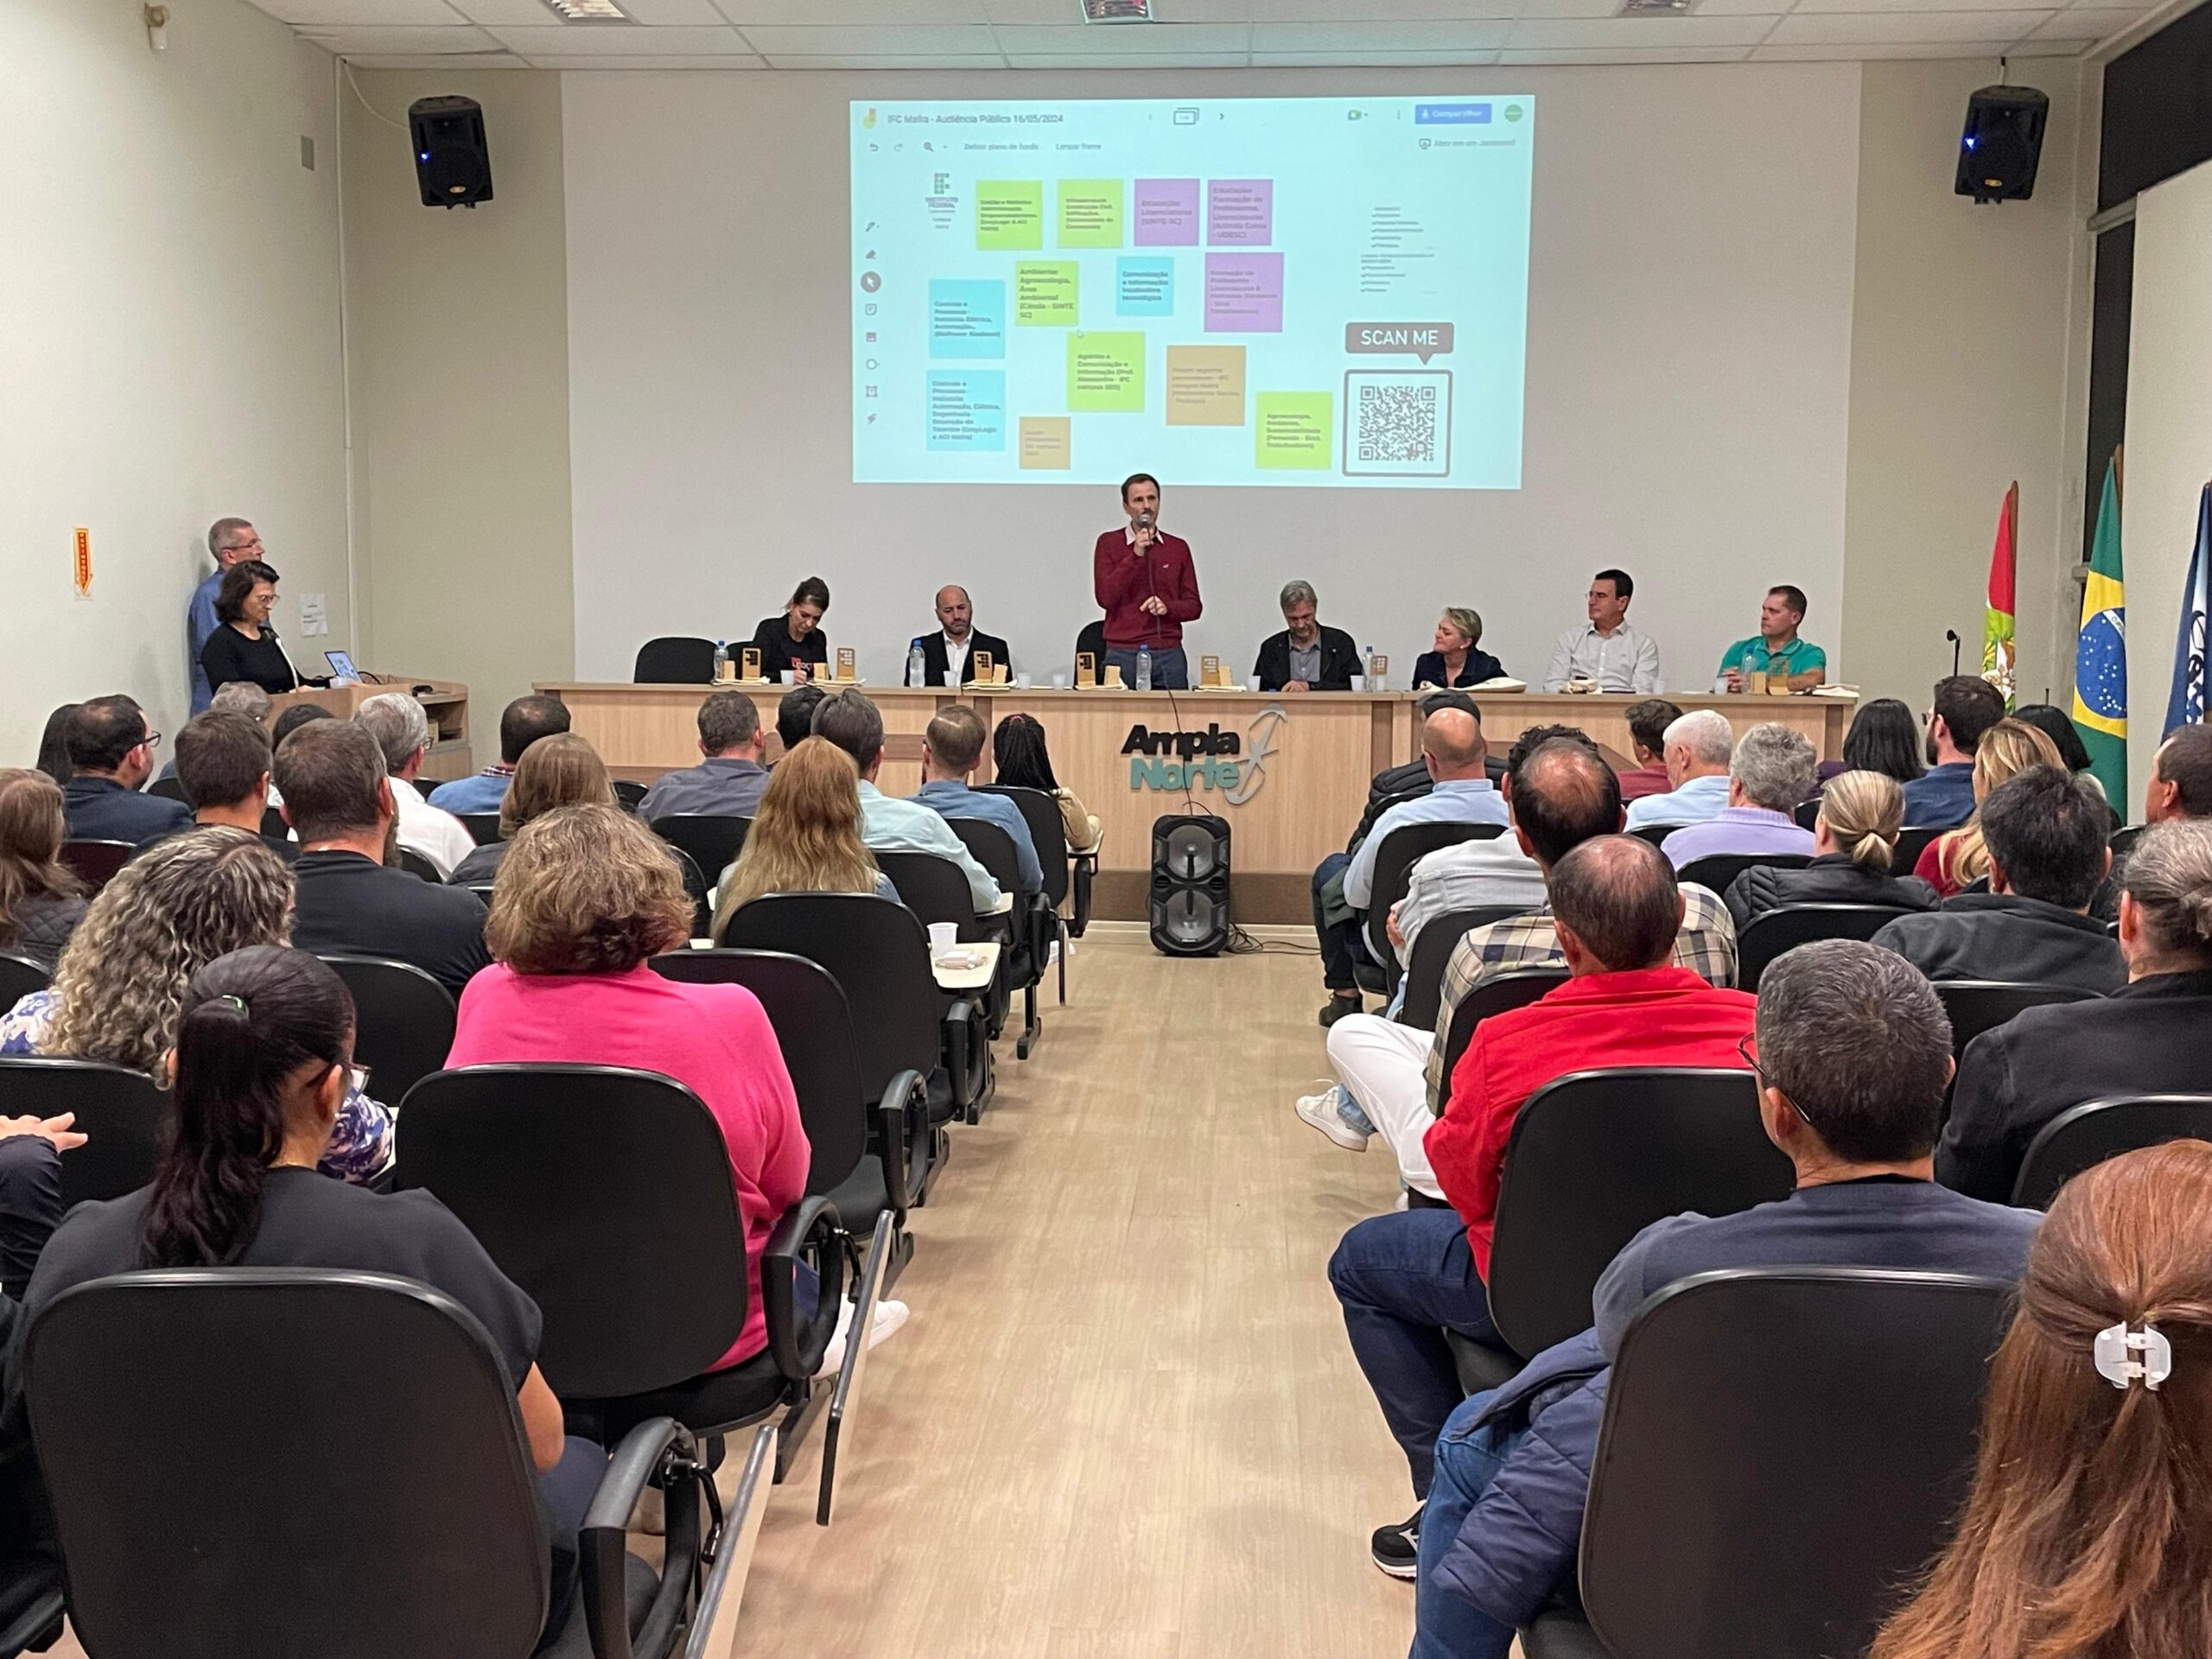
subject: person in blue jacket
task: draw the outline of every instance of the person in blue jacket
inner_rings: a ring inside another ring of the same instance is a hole
[[[1683,1215],[1646,1227],[1610,1265],[1593,1293],[1594,1329],[1538,1354],[1510,1383],[1462,1403],[1436,1445],[1434,1477],[1420,1529],[1414,1659],[1505,1659],[1516,1630],[1572,1588],[1583,1514],[1614,1355],[1643,1301],[1666,1285],[1698,1272],[1762,1266],[1839,1266],[1957,1272],[2018,1280],[2040,1216],[1967,1198],[1934,1184],[1932,1159],[1951,1062],[1949,1024],[1929,983],[1899,956],[1864,943],[1837,940],[1808,944],[1780,957],[1762,977],[1753,1050],[1764,1128],[1796,1167],[1796,1186],[1789,1197],[1731,1216]]]

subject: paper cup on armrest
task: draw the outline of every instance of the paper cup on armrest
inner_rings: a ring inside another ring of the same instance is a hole
[[[956,922],[931,923],[928,927],[932,959],[941,959],[948,956],[957,948],[958,926]]]

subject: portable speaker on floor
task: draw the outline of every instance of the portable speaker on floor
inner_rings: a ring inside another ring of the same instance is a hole
[[[1202,815],[1163,815],[1154,824],[1148,931],[1153,945],[1165,955],[1206,957],[1219,954],[1228,944],[1230,931],[1230,825],[1219,816]]]

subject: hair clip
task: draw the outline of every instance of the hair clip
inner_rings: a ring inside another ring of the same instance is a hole
[[[2172,1371],[2172,1351],[2169,1340],[2152,1325],[2145,1323],[2140,1331],[2130,1331],[2123,1321],[2097,1333],[2094,1351],[2096,1370],[2119,1389],[2126,1390],[2139,1377],[2150,1391],[2156,1391]],[[2140,1360],[2131,1356],[2140,1353]]]

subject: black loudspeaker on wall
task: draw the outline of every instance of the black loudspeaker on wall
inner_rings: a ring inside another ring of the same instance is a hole
[[[1972,196],[1978,204],[2029,199],[2032,194],[2049,111],[2048,96],[2034,88],[1999,85],[1982,88],[1971,94],[1960,147],[1955,187],[1956,194]]]
[[[409,122],[422,201],[427,206],[469,207],[494,199],[483,112],[477,100],[458,95],[421,99],[409,106]]]
[[[1227,946],[1230,932],[1230,824],[1218,816],[1200,814],[1162,816],[1154,823],[1149,909],[1149,937],[1155,949],[1172,957],[1207,957],[1217,955]]]

